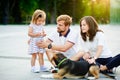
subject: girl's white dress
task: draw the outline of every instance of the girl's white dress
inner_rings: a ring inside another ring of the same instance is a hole
[[[45,38],[41,36],[39,37],[30,37],[30,41],[28,51],[29,54],[38,53],[39,52],[40,53],[44,53],[45,51],[45,49],[41,48],[39,48],[36,44],[36,42],[40,41],[44,39]],[[39,31],[39,33],[43,31],[44,29],[42,25],[29,24],[31,25],[28,26],[33,28],[33,33],[38,33]]]

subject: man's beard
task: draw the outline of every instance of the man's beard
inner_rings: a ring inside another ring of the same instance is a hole
[[[65,31],[63,30],[64,31],[60,30],[62,31],[57,30],[57,32],[61,34],[62,33]]]

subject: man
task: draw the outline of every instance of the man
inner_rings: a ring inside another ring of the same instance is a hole
[[[63,52],[64,55],[68,58],[70,58],[78,52],[80,47],[79,44],[79,33],[78,33],[75,31],[71,29],[70,30],[70,26],[72,22],[72,18],[68,15],[62,15],[58,16],[56,21],[57,23],[57,32],[53,33],[51,36],[50,35],[46,41],[41,41],[37,43],[38,47],[47,48],[46,50],[46,54],[47,54],[49,61],[51,56],[52,57],[53,54],[52,54],[54,51]],[[55,65],[54,63],[51,64]]]

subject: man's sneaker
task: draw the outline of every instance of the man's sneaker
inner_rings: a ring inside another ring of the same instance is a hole
[[[56,67],[51,67],[50,72],[53,73],[57,73],[58,72],[58,68]]]
[[[48,72],[49,71],[47,67],[43,66],[41,66],[40,69],[40,71],[44,72]]]
[[[39,69],[38,71],[35,67],[32,67],[31,70],[31,72],[35,73],[39,73]]]

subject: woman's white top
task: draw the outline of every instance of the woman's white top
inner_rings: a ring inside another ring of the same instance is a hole
[[[97,51],[97,47],[99,46],[103,46],[102,52],[99,58],[103,58],[112,57],[112,54],[107,45],[105,40],[103,32],[97,32],[95,36],[93,41],[89,41],[89,39],[88,37],[86,42],[82,41],[82,45],[85,52],[90,52],[92,57],[93,56],[95,55]]]

